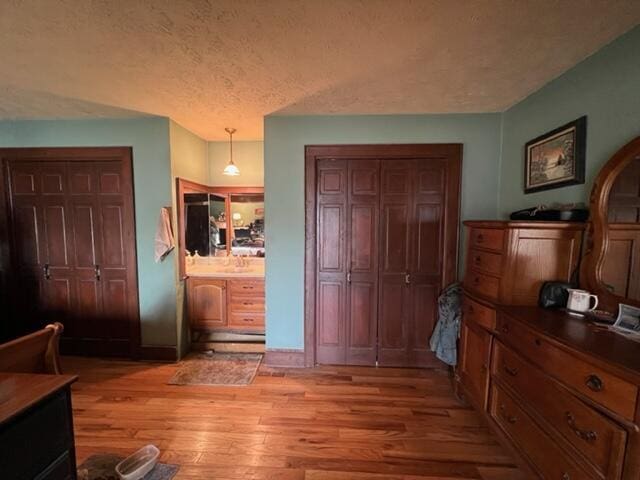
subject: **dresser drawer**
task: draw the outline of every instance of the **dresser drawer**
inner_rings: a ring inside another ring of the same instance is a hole
[[[510,386],[524,398],[531,409],[535,410],[557,431],[591,462],[596,470],[606,479],[616,479],[620,477],[622,461],[625,451],[627,432],[622,428],[579,400],[536,367],[499,342],[494,342],[492,369],[492,375]]]
[[[583,360],[560,348],[553,345],[542,336],[518,322],[503,315],[498,315],[498,335],[504,343],[509,345],[536,364],[540,365],[545,372],[612,411],[630,420],[634,418],[636,405],[637,391],[636,386]]]
[[[242,296],[231,294],[229,302],[229,310],[231,313],[238,312],[253,312],[264,313],[265,309],[265,305],[264,296]]]
[[[514,399],[498,386],[493,384],[491,390],[491,396],[489,410],[490,415],[518,447],[529,459],[544,479],[573,480],[582,480],[599,478],[589,473],[589,469],[585,467],[562,450],[525,412]]]
[[[245,313],[240,312],[236,313],[230,313],[229,318],[229,324],[231,327],[242,328],[264,328],[265,324],[264,318],[264,314],[247,312]]]
[[[463,313],[466,321],[471,321],[491,331],[495,330],[496,326],[496,314],[495,310],[471,299],[467,296],[463,296]]]
[[[489,299],[494,300],[498,300],[499,284],[499,279],[488,275],[483,274],[473,269],[468,268],[465,275],[464,286],[466,289],[477,292],[480,295]]]
[[[229,290],[232,295],[259,295],[264,296],[265,293],[264,282],[263,280],[229,280],[228,283]]]
[[[475,270],[499,276],[501,274],[502,266],[502,254],[488,252],[475,249],[470,249],[469,253],[468,264]]]
[[[479,248],[492,250],[500,252],[503,250],[505,231],[502,229],[494,229],[472,228],[470,232],[470,248]]]

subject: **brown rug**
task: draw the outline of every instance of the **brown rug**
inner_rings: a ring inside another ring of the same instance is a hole
[[[232,353],[199,353],[190,355],[180,363],[177,371],[168,383],[174,385],[248,385],[252,383],[262,359],[262,354]]]
[[[91,456],[78,467],[78,480],[120,480],[120,478],[116,473],[115,468],[118,463],[122,461],[125,457],[113,454],[96,454]],[[167,464],[158,463],[148,474],[143,477],[143,480],[171,480],[176,474],[180,466]]]

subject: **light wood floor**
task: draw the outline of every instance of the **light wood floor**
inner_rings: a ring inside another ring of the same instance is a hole
[[[161,462],[181,464],[177,479],[327,480],[364,479],[380,480],[457,479],[512,480],[521,478],[511,458],[482,423],[479,415],[455,399],[446,370],[377,369],[365,367],[326,367],[304,370],[279,370],[262,367],[252,386],[240,387],[171,386],[166,384],[175,370],[175,365],[131,362],[68,357],[63,360],[64,373],[80,374],[80,380],[72,388],[78,464],[93,453],[129,453],[151,442],[162,450]]]

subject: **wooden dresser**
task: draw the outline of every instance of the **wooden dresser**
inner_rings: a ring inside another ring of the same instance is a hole
[[[546,310],[535,306],[542,280],[567,280],[575,267],[580,243],[581,225],[496,222],[468,222],[468,245],[459,364],[455,375],[458,392],[483,413],[499,435],[539,478],[567,480],[613,479],[640,480],[640,398],[640,343],[561,311]]]
[[[78,378],[76,376],[15,373],[0,373],[0,478],[15,480],[76,480],[76,471],[70,385]]]

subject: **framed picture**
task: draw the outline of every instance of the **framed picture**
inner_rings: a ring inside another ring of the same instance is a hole
[[[525,168],[524,191],[528,193],[571,185],[584,183],[586,140],[586,115],[578,119],[542,135],[526,143],[525,148]]]

